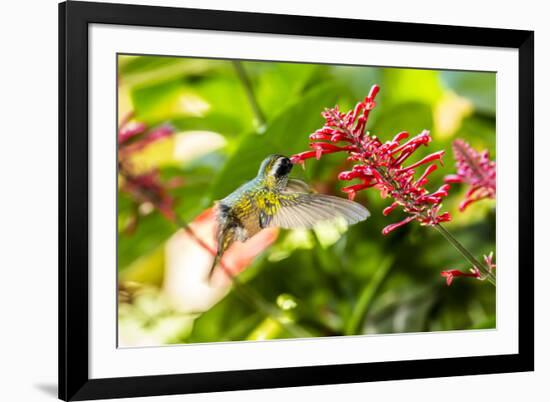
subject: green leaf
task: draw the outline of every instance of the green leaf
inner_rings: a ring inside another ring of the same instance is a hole
[[[247,336],[259,323],[263,319],[263,315],[255,311],[241,300],[233,291],[222,300],[196,319],[192,332],[186,341],[191,343],[200,342],[214,342],[236,340],[244,340]]]
[[[230,156],[219,175],[214,181],[211,192],[213,199],[220,199],[225,197],[246,181],[252,179],[256,174],[262,160],[269,155],[277,153],[289,155],[308,149],[308,135],[323,125],[323,120],[320,114],[326,107],[333,107],[339,95],[338,87],[332,84],[316,87],[312,90],[298,102],[291,105],[282,113],[273,120],[262,135],[248,135],[244,137]]]
[[[242,128],[242,123],[231,115],[217,112],[209,112],[207,118],[198,116],[190,116],[171,118],[169,123],[179,131],[210,131],[223,134],[225,138],[229,140],[241,132]]]
[[[253,113],[240,82],[231,77],[216,76],[188,82],[179,79],[143,86],[134,87],[131,92],[133,106],[135,110],[135,118],[150,125],[154,125],[179,119],[201,119],[208,120],[211,114],[217,119],[228,123],[223,131],[217,130],[222,134],[235,134],[253,129]]]
[[[140,217],[137,227],[132,234],[119,233],[118,240],[118,267],[119,271],[126,269],[129,265],[143,255],[150,254],[175,231],[175,226],[155,210],[148,215]]]
[[[131,87],[152,85],[174,80],[178,80],[182,77],[199,77],[210,76],[216,74],[226,74],[230,72],[229,65],[226,61],[220,60],[211,60],[195,58],[175,57],[160,57],[142,56],[120,55],[118,59],[118,73],[123,83]]]
[[[315,72],[320,66],[313,64],[275,63],[256,63],[253,67],[249,61],[248,63],[244,63],[245,68],[255,67],[257,71],[259,66],[263,67],[256,74],[260,73],[257,80],[257,84],[255,88],[255,94],[258,99],[261,108],[264,114],[270,119],[277,115],[291,103],[295,102],[301,95],[307,83]]]
[[[164,276],[164,247],[163,244],[150,253],[143,255],[133,262],[125,269],[120,273],[119,278],[122,281],[126,281],[144,283],[159,286],[162,284],[162,280]]]
[[[412,102],[418,102],[433,106],[442,97],[443,93],[439,80],[439,70],[384,68],[383,70],[383,81],[381,84],[380,105],[388,106],[388,104],[398,104]]]

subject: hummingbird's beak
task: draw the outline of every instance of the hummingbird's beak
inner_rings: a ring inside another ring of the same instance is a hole
[[[300,158],[296,156],[293,156],[289,158],[292,164],[292,166],[297,165],[301,165],[302,169],[305,170],[305,165],[304,161],[300,159]]]

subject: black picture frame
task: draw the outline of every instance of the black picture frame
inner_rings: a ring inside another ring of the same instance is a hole
[[[66,400],[79,400],[282,387],[466,375],[528,371],[534,370],[534,32],[517,30],[359,20],[177,8],[70,1],[59,5],[59,398]],[[502,355],[318,366],[98,379],[89,379],[88,268],[89,257],[88,240],[88,28],[91,23],[157,27],[186,28],[207,30],[313,36],[514,48],[519,51],[519,220],[519,335],[518,353]]]

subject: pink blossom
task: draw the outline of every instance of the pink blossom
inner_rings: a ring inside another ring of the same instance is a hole
[[[446,176],[445,183],[464,183],[470,185],[465,197],[459,207],[462,212],[471,204],[482,199],[494,199],[496,195],[496,166],[495,162],[490,160],[488,151],[477,152],[465,141],[458,139],[453,142],[453,151],[456,162],[457,173],[455,174]]]
[[[143,149],[152,143],[172,135],[175,131],[173,127],[167,124],[149,129],[145,123],[130,120],[132,115],[130,113],[123,121],[119,128],[118,135],[119,153],[121,152],[126,155],[136,152]]]
[[[156,209],[166,218],[173,221],[176,217],[174,209],[174,200],[168,190],[182,184],[180,179],[167,182],[161,180],[159,171],[155,169],[144,172],[137,172],[131,161],[131,155],[145,148],[149,145],[174,133],[174,129],[168,125],[164,125],[150,129],[143,123],[130,120],[133,115],[129,115],[123,120],[118,132],[118,159],[119,173],[121,177],[121,190],[129,195],[139,205],[148,203]],[[134,219],[134,224],[138,221]]]

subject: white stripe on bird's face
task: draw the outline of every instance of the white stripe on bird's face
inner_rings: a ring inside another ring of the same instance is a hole
[[[263,177],[279,177],[284,176],[289,174],[291,169],[293,165],[289,158],[281,155],[275,154],[267,157],[263,160],[261,164],[258,172],[258,176]]]

